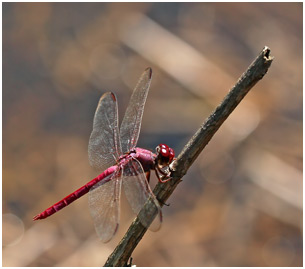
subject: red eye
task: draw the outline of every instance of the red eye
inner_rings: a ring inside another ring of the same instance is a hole
[[[162,157],[166,157],[167,158],[169,154],[169,147],[167,145],[163,144],[159,144],[158,148],[158,152],[161,156],[162,154]]]
[[[171,148],[169,148],[169,162],[172,162],[173,158],[174,160],[175,154],[175,153],[173,149]]]
[[[164,163],[169,163],[173,160],[174,156],[174,150],[170,148],[165,144],[159,144],[157,148],[156,149],[157,153],[161,156],[160,157]]]

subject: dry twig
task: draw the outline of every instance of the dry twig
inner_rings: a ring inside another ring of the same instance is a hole
[[[167,200],[186,173],[189,168],[219,128],[253,86],[265,75],[274,58],[270,56],[270,49],[266,46],[245,72],[240,78],[221,103],[207,119],[185,146],[177,158],[171,165],[171,172],[172,179],[166,183],[158,183],[154,190],[154,193],[159,201],[163,201],[163,203]],[[131,225],[121,241],[109,257],[104,266],[126,266],[129,259],[133,251],[145,233],[147,228],[142,225],[138,218],[136,218]],[[151,212],[151,223],[157,212],[152,201],[148,200],[139,214],[145,214],[147,217],[147,212]]]

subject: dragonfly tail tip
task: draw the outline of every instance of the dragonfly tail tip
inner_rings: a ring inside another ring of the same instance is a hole
[[[33,217],[33,221],[35,221],[41,219],[40,214],[37,215]]]

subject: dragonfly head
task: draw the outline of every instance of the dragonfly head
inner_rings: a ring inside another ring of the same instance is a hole
[[[165,144],[159,144],[156,148],[156,152],[157,156],[156,160],[158,165],[162,166],[160,167],[168,166],[173,160],[175,156],[174,150]]]

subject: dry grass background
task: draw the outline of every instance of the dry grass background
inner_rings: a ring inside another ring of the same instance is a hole
[[[131,92],[143,70],[150,65],[153,69],[154,75],[144,114],[139,146],[153,150],[158,143],[168,143],[178,154],[183,146],[264,46],[269,46],[275,59],[267,75],[254,88],[219,131],[189,171],[169,201],[171,205],[164,208],[164,225],[158,233],[147,233],[133,254],[134,262],[137,266],[302,266],[302,157],[302,3],[3,3],[3,266],[102,266],[132,221],[128,206],[123,202],[121,225],[117,236],[108,244],[100,243],[94,231],[85,197],[48,219],[33,224],[32,217],[84,184],[97,174],[88,164],[87,145],[92,126],[93,115],[99,98],[105,91],[113,91],[118,95],[120,115],[122,119]]]

